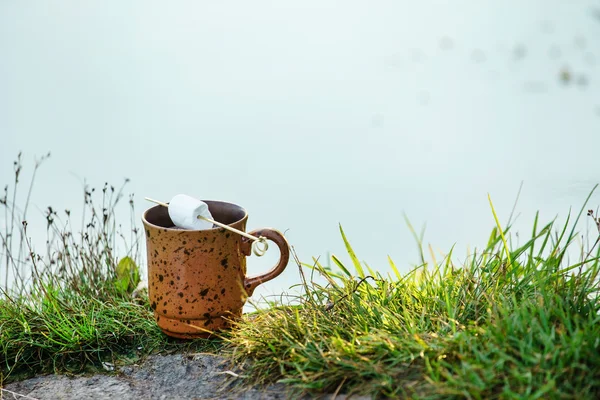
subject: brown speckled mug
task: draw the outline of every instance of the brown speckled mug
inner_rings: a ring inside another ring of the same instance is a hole
[[[167,335],[179,338],[208,337],[212,332],[230,327],[230,320],[235,320],[241,316],[243,306],[257,286],[280,275],[289,262],[289,246],[284,236],[276,230],[267,228],[248,232],[257,237],[262,236],[274,242],[280,249],[280,259],[277,265],[265,274],[253,277],[246,277],[246,257],[251,254],[252,241],[223,228],[216,228],[205,230],[183,230],[175,227],[165,207],[157,206],[147,209],[142,218],[146,235],[148,261],[148,285],[149,299],[158,325]],[[244,232],[249,214],[241,207],[230,203],[217,201],[205,201],[214,219]]]

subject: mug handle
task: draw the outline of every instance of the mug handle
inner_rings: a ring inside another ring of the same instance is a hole
[[[278,264],[266,273],[256,276],[245,278],[244,286],[248,296],[251,296],[256,287],[261,284],[273,279],[280,275],[284,270],[288,264],[290,253],[289,245],[282,233],[274,229],[268,228],[264,228],[251,231],[249,234],[258,237],[262,236],[276,244],[280,251],[280,258]],[[249,255],[252,242],[250,239],[243,238],[243,240],[248,247],[247,255]]]

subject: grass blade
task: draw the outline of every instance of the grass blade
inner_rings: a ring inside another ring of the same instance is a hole
[[[364,278],[365,274],[360,262],[356,256],[345,234],[341,225],[340,223],[339,227],[346,249],[360,278]]]
[[[491,197],[488,192],[488,199],[496,224],[504,245],[504,249],[507,257],[509,266],[513,264],[512,263],[510,255],[510,251],[500,224],[492,202]]]

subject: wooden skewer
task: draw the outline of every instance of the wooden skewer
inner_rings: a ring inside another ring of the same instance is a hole
[[[145,197],[145,200],[149,201],[162,206],[168,208],[168,204],[164,202],[158,200],[152,199],[148,197]]]
[[[259,238],[242,231],[211,219],[198,215],[197,219],[201,219],[228,230],[238,234],[254,241],[262,242],[266,247],[266,239],[262,237]],[[146,197],[145,198],[146,200],[167,208],[169,206],[167,203]],[[265,247],[264,251],[266,251]]]

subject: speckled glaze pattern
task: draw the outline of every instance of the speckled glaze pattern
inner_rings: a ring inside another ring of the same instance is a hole
[[[257,286],[278,276],[285,268],[289,260],[289,246],[284,236],[274,229],[266,228],[249,232],[255,236],[263,236],[272,241],[278,246],[281,253],[279,263],[267,273],[254,277],[246,277],[246,257],[251,254],[251,241],[239,235],[222,228],[196,231],[178,229],[174,226],[165,207],[157,206],[147,209],[142,218],[145,230],[148,260],[148,284],[149,298],[158,326],[169,336],[180,338],[206,337],[216,331],[229,328],[232,322],[241,316],[243,305]],[[206,201],[215,220],[245,232],[248,215],[244,209],[234,204],[216,201]]]

